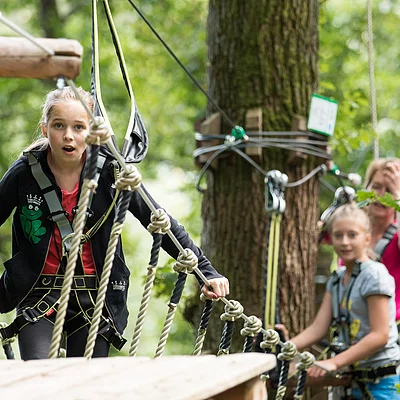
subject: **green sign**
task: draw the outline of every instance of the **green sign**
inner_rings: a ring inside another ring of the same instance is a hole
[[[307,129],[314,132],[320,133],[327,136],[332,136],[334,130],[336,119],[338,107],[338,102],[329,98],[321,96],[317,94],[313,94],[311,100],[310,111],[308,120]]]

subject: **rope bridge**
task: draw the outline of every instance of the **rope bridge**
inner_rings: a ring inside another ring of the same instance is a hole
[[[104,144],[111,151],[121,169],[115,184],[119,193],[116,205],[116,212],[109,240],[98,292],[84,355],[87,360],[91,360],[105,302],[106,291],[110,276],[119,237],[122,231],[131,196],[134,190],[140,195],[151,211],[151,222],[147,228],[153,239],[146,280],[129,351],[130,358],[136,356],[152,292],[163,235],[168,235],[179,251],[179,255],[173,268],[177,273],[177,279],[169,301],[167,314],[154,357],[158,359],[163,355],[179,302],[189,274],[194,274],[206,285],[210,287],[209,282],[198,267],[198,260],[192,250],[183,247],[171,231],[169,217],[165,210],[156,208],[141,186],[141,175],[136,166],[127,160],[134,141],[138,141],[143,144],[141,154],[135,159],[136,163],[143,158],[147,149],[145,130],[137,109],[115,27],[107,1],[103,0],[108,21],[126,85],[131,101],[131,112],[122,153],[118,148],[101,98],[98,68],[97,8],[95,0],[92,2],[94,34],[93,41],[93,56],[94,62],[93,83],[98,107],[103,118],[95,115],[80,97],[73,80],[79,72],[75,62],[80,59],[81,53],[74,56],[75,66],[72,72],[55,68],[53,63],[57,53],[52,47],[55,42],[35,39],[15,26],[0,14],[0,19],[20,34],[42,52],[39,57],[50,66],[32,73],[28,65],[39,62],[35,59],[24,58],[25,72],[14,70],[12,74],[1,69],[2,76],[17,76],[31,78],[56,79],[59,88],[66,84],[71,87],[86,109],[91,121],[91,129],[98,128],[105,119],[110,134],[101,142],[94,142],[89,133],[87,140],[88,153],[83,182],[75,219],[74,232],[70,238],[71,244],[57,312],[49,354],[50,360],[59,358],[64,324],[85,223],[89,200],[98,186],[95,178],[99,146]],[[234,328],[239,320],[243,320],[243,326],[240,332],[244,340],[243,353],[253,352],[255,337],[261,333],[263,339],[260,346],[266,354],[281,349],[278,358],[281,362],[276,399],[283,399],[287,390],[289,375],[289,365],[293,360],[297,360],[295,373],[298,377],[295,398],[300,400],[304,394],[307,371],[312,365],[318,365],[312,353],[304,352],[299,355],[293,343],[280,341],[279,333],[269,328],[275,324],[275,305],[272,300],[265,299],[265,327],[257,316],[246,316],[243,306],[237,301],[219,298],[225,304],[224,311],[220,318],[224,323],[219,346],[218,356],[229,356]],[[194,357],[201,355],[214,302],[202,296],[204,304],[193,352]],[[274,243],[279,242],[279,223],[284,207],[282,199],[278,193],[277,213],[273,212],[274,222],[271,235],[275,235]],[[216,151],[217,155],[228,147],[238,153],[242,138],[215,149],[202,150],[203,152]],[[7,359],[14,359],[11,345],[13,338],[3,337],[0,333],[0,337]],[[313,142],[309,141],[304,147],[308,153],[327,158],[326,153],[316,148],[312,148]],[[269,294],[276,286],[276,276],[272,276],[267,285]],[[271,267],[277,263],[277,249],[271,247]],[[266,371],[259,376],[264,381],[268,380],[270,374]],[[33,50],[27,48],[24,41],[22,52]],[[8,40],[0,40],[0,45]]]

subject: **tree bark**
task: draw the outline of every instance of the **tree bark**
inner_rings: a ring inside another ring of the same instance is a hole
[[[207,31],[209,92],[213,98],[232,120],[244,127],[245,111],[257,107],[263,107],[263,131],[290,131],[293,115],[298,114],[307,117],[312,93],[318,89],[318,0],[210,0]],[[264,176],[245,160],[233,152],[219,157],[217,170],[209,169],[202,207],[203,228],[202,247],[216,269],[230,279],[231,291],[229,298],[237,300],[244,306],[246,315],[263,316],[264,296],[264,271],[268,240],[267,235],[270,216],[265,210],[265,191]],[[297,333],[310,323],[314,315],[315,286],[314,279],[316,268],[319,179],[313,178],[295,188],[287,188],[285,192],[286,206],[281,227],[279,278],[279,317],[292,333]],[[298,181],[324,160],[310,156],[295,165],[288,165],[290,151],[272,148],[263,150],[262,168],[266,171],[276,169],[288,175],[289,182]],[[212,321],[209,327],[205,346],[213,352],[217,350],[222,330],[222,322]],[[185,314],[197,323],[201,310],[191,307]],[[221,133],[230,134],[231,126],[224,120]],[[232,351],[240,351],[244,341],[233,345]],[[243,324],[243,320],[237,322],[235,331],[239,332]],[[208,112],[218,111],[209,103]]]

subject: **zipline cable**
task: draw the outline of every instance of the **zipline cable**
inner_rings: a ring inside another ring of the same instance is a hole
[[[228,115],[224,111],[212,97],[201,85],[179,59],[170,48],[165,41],[164,41],[156,30],[145,16],[135,4],[132,0],[128,0],[129,2],[146,24],[168,52],[184,71],[196,86],[207,98],[218,111],[221,115],[229,124],[233,129],[236,125]]]
[[[370,95],[371,120],[372,128],[375,136],[374,138],[373,147],[374,159],[379,158],[379,145],[377,131],[377,117],[376,94],[375,82],[374,59],[373,37],[372,16],[372,0],[367,0],[367,27],[368,49],[368,60]]]

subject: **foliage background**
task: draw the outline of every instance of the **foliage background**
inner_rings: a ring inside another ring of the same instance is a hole
[[[398,69],[400,58],[400,46],[397,30],[400,20],[400,4],[394,0],[380,0],[374,2],[373,16],[378,125],[376,134],[371,129],[370,119],[367,38],[365,0],[321,0],[320,21],[320,94],[334,98],[340,103],[334,137],[330,139],[334,160],[342,171],[364,174],[367,163],[373,158],[372,144],[377,133],[381,156],[397,156],[400,132],[400,98]],[[192,155],[195,146],[194,135],[194,123],[205,115],[206,99],[167,52],[127,1],[109,1],[123,49],[137,103],[149,133],[150,145],[146,159],[139,165],[145,184],[156,199],[184,225],[198,245],[201,229],[200,210],[201,196],[195,189],[197,174]],[[207,89],[205,31],[207,8],[207,0],[140,0],[135,2],[167,44],[198,81]],[[91,1],[24,0],[23,5],[7,0],[2,2],[0,10],[6,17],[36,37],[65,37],[78,40],[84,47],[82,71],[76,82],[86,89],[90,89],[91,41]],[[0,176],[36,134],[44,94],[55,87],[53,82],[23,79],[0,78],[0,143]],[[121,146],[129,114],[129,100],[123,84],[103,13],[99,1],[101,82],[102,96],[115,133]],[[149,234],[130,216],[126,222],[123,237],[126,256],[132,272],[129,300],[131,313],[130,323],[124,335],[130,340],[151,246]],[[159,286],[160,298],[152,302],[139,355],[153,355],[167,309],[165,291]],[[190,354],[193,341],[193,330],[178,316],[178,322],[173,326],[165,354]],[[0,228],[0,265],[11,256],[10,232],[11,225],[9,221]],[[172,283],[171,260],[164,254],[160,261],[160,282]],[[332,200],[332,192],[322,186],[320,201],[322,212]],[[0,24],[0,36],[18,36],[8,28]],[[324,180],[334,187],[339,186],[333,177],[325,176]],[[0,316],[2,320],[10,322],[14,316],[10,314]],[[322,247],[322,255],[330,255],[330,250]],[[125,345],[124,354],[128,351],[129,345]],[[232,287],[232,299],[236,291]]]

